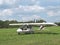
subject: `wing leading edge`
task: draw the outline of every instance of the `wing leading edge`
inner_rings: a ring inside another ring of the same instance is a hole
[[[13,24],[8,24],[13,26],[14,25],[51,25],[58,26],[56,24],[52,23],[20,23],[16,24],[17,23]]]

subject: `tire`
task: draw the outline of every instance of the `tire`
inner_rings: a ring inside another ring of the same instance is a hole
[[[20,35],[20,32],[18,32],[18,35]]]

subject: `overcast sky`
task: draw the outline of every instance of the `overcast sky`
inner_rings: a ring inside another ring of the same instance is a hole
[[[0,0],[0,20],[11,20],[24,21],[32,20],[37,19],[43,19],[47,21],[48,22],[60,22],[60,0]]]

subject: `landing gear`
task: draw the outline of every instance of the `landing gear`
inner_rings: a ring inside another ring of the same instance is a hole
[[[44,28],[44,26],[42,24],[40,27],[40,30],[43,30]]]
[[[18,35],[20,35],[20,32],[18,32]]]

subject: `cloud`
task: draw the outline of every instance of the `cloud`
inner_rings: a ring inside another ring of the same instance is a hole
[[[8,20],[6,19],[11,20],[16,20],[14,19],[22,21],[20,20],[22,20],[26,21],[36,19],[40,19],[42,16],[42,18],[47,20],[48,18],[45,17],[54,17],[57,16],[59,17],[60,13],[60,0],[0,0],[0,19],[4,20]],[[57,19],[58,21],[58,18],[56,17]],[[50,20],[52,18],[48,19]],[[2,17],[2,18],[1,19],[1,17]]]
[[[8,9],[17,7],[19,5],[18,2],[20,0],[0,0],[0,10],[7,9],[8,7]]]
[[[32,2],[36,2],[36,0],[31,0]]]
[[[60,0],[47,0],[45,1],[52,2],[59,2]]]
[[[0,12],[0,16],[6,16],[14,14],[12,13],[14,12],[10,9],[5,9],[1,11]]]
[[[38,0],[31,0],[34,4],[35,5],[39,5],[40,3],[40,1]]]
[[[46,13],[50,16],[56,16],[60,15],[60,11],[54,12],[55,11],[50,11]]]
[[[19,6],[19,5],[22,6],[20,5],[26,6],[39,5],[40,2],[36,0],[0,0],[0,8],[6,9],[7,8],[15,8]]]
[[[22,9],[24,11],[29,12],[33,12],[31,11],[35,12],[39,12],[45,9],[45,8],[38,5],[26,6],[22,6],[20,5],[18,9]]]
[[[6,4],[10,4],[11,5],[16,3],[16,0],[0,0],[0,5]]]
[[[32,16],[26,15],[19,15],[20,18],[21,16],[21,21],[27,21],[37,19],[35,20],[40,19],[42,18],[38,15],[30,15]]]
[[[5,3],[10,4],[15,4],[16,2],[16,0],[5,0]]]
[[[11,15],[27,15],[25,14],[30,15],[30,14],[33,15],[37,14],[41,12],[45,9],[45,8],[38,5],[27,6],[19,5],[19,7],[13,8],[7,9],[9,8],[1,10],[0,12],[0,16],[4,16],[8,15],[6,16]]]
[[[56,16],[60,15],[60,6],[48,6],[45,11],[46,11],[47,15],[52,16]]]
[[[0,5],[4,4],[3,3],[3,0],[0,0]]]

